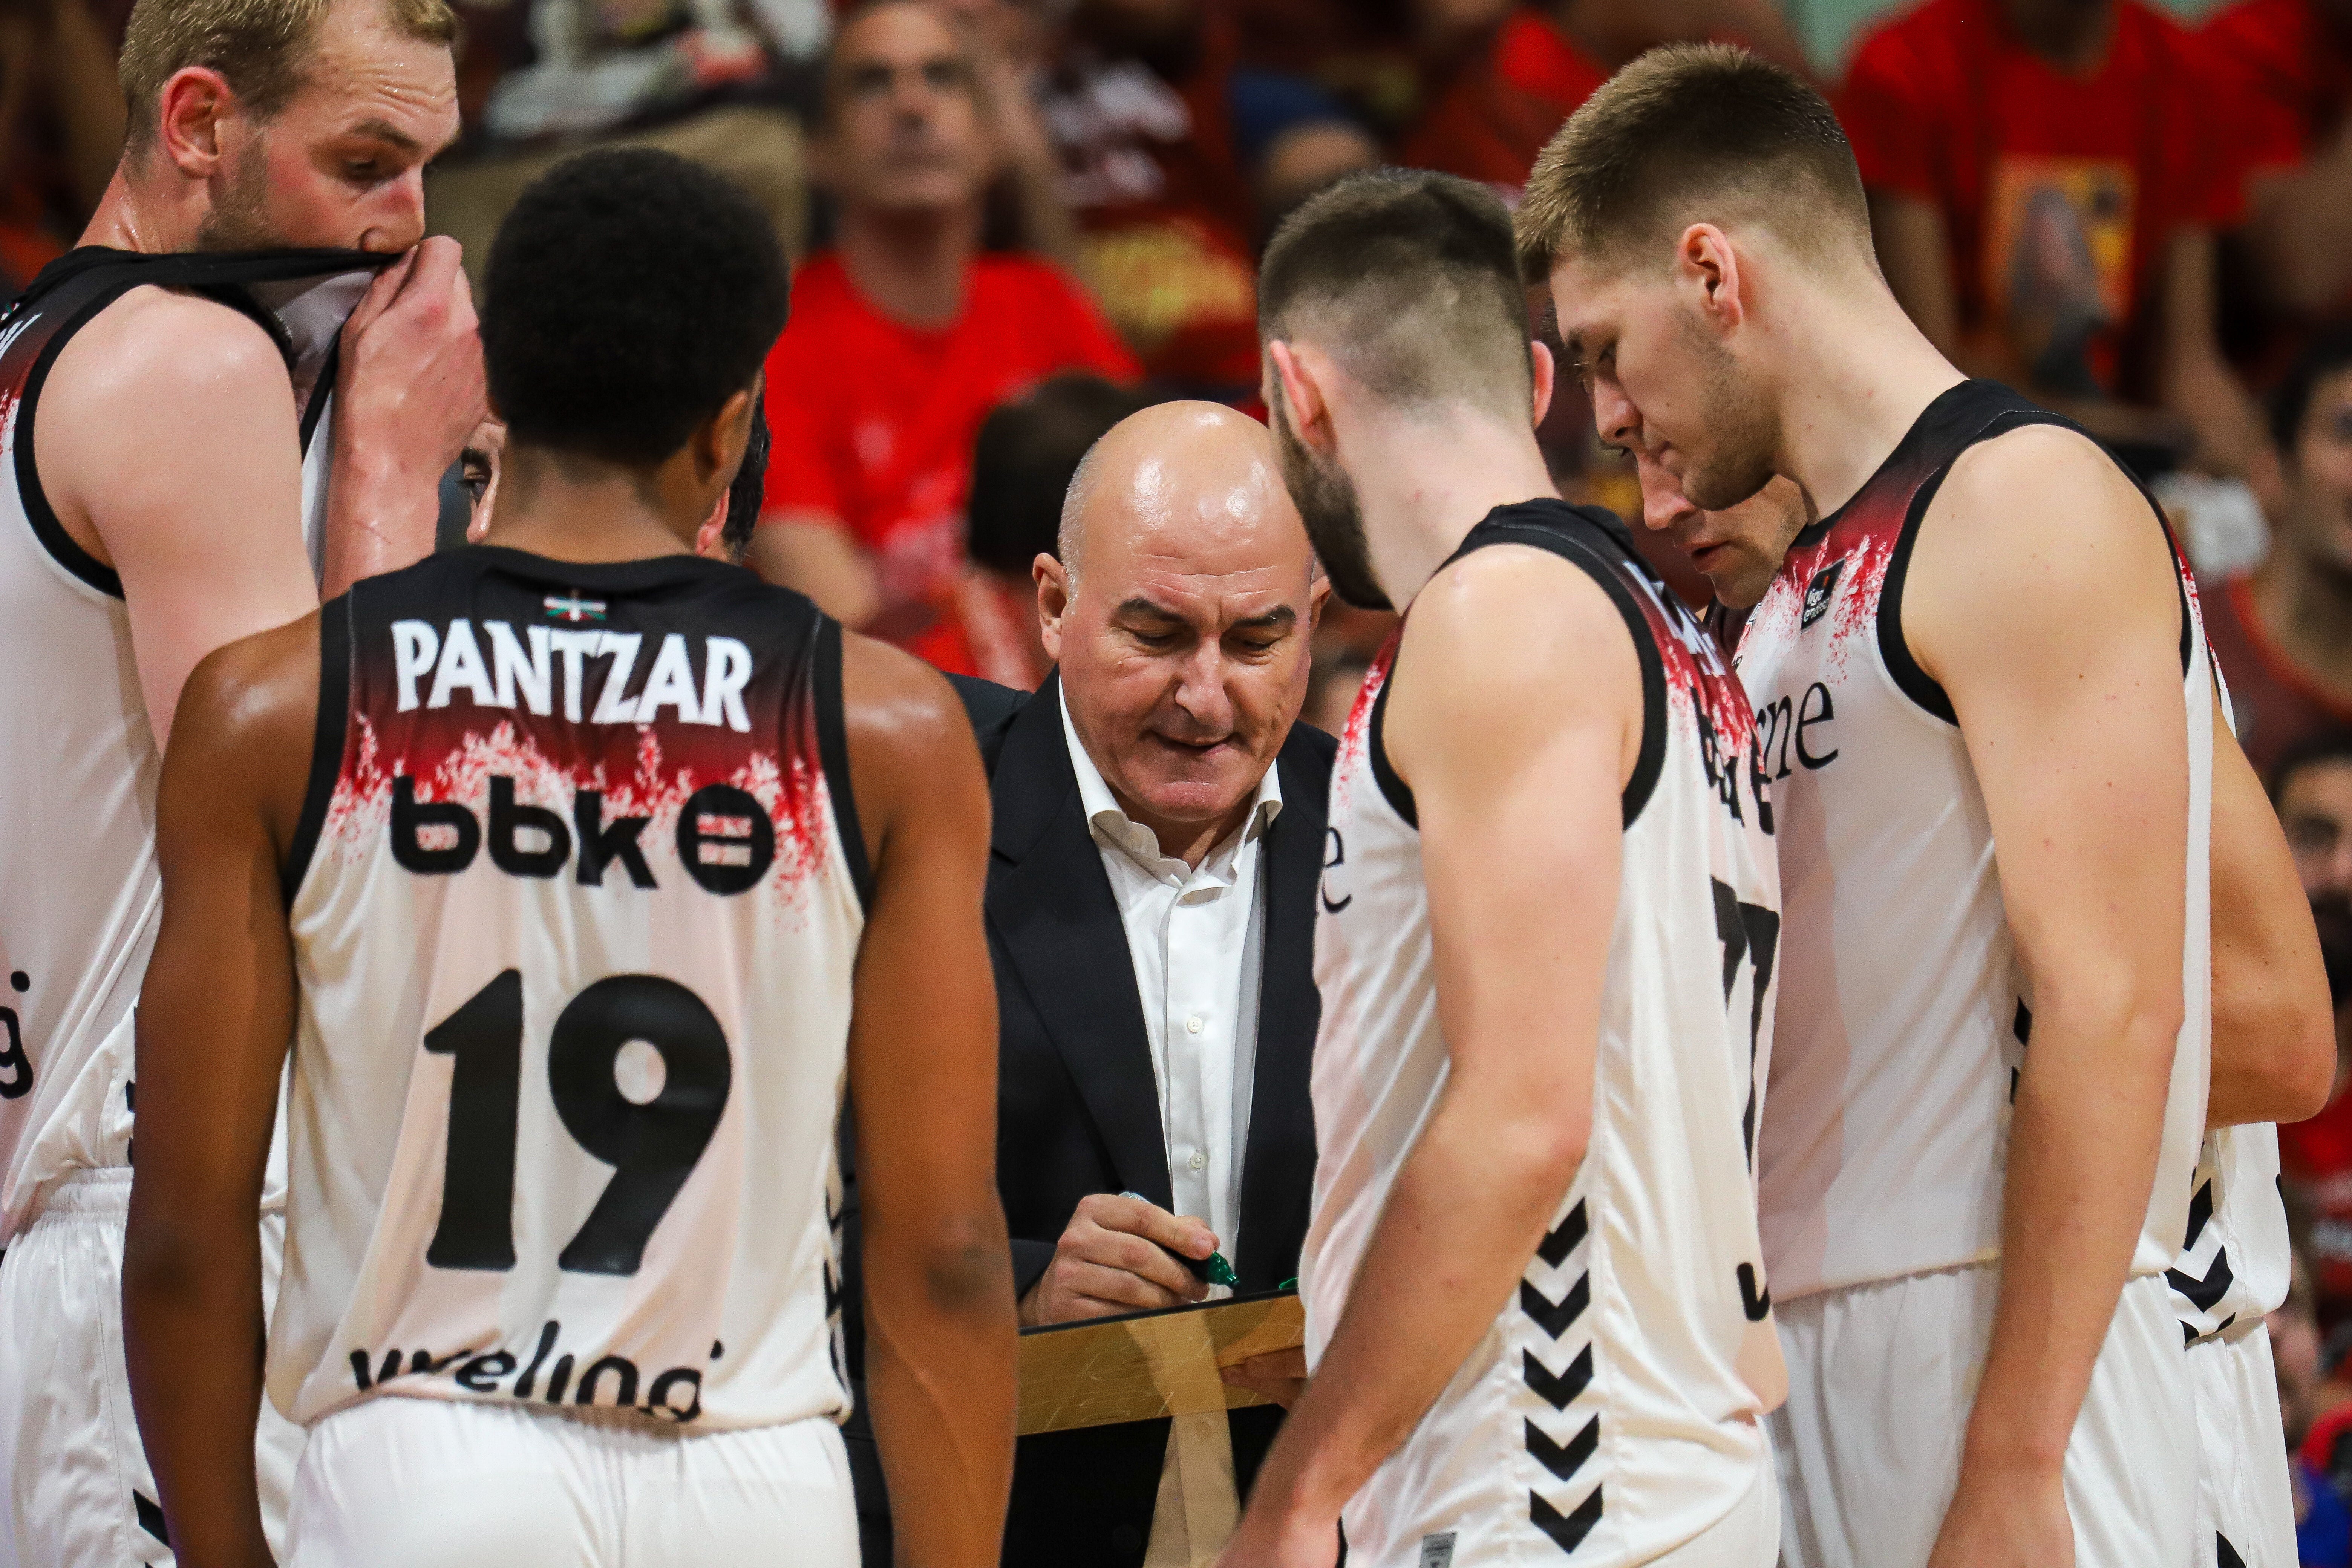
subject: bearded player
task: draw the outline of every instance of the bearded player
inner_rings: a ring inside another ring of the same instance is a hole
[[[0,319],[0,605],[16,644],[0,670],[0,1561],[110,1567],[171,1560],[122,1381],[118,1270],[133,1132],[131,1015],[157,917],[152,820],[161,752],[188,670],[216,647],[314,610],[320,592],[416,558],[430,548],[437,480],[479,410],[478,347],[454,246],[420,242],[422,163],[457,132],[450,14],[437,0],[142,0],[131,14],[121,65],[131,127],[119,168],[80,247],[46,269]],[[299,1435],[276,1422],[263,1433],[264,1490],[278,1516]]]
[[[939,676],[692,546],[740,470],[764,357],[783,321],[787,270],[770,224],[725,181],[670,155],[641,149],[574,158],[522,195],[490,255],[483,335],[492,399],[509,434],[486,542],[360,584],[314,616],[224,650],[193,677],[162,790],[164,913],[140,1024],[139,1067],[156,1121],[142,1137],[126,1260],[126,1325],[140,1420],[184,1562],[260,1562],[260,1521],[248,1477],[215,1438],[250,1418],[263,1386],[257,1258],[230,1223],[257,1199],[289,1037],[288,1272],[268,1332],[268,1396],[310,1432],[294,1491],[289,1561],[340,1568],[793,1563],[847,1568],[859,1551],[845,1454],[834,1226],[835,1116],[846,1085],[858,1107],[873,1414],[908,1561],[972,1568],[994,1563],[1011,1467],[1013,1316],[993,1173],[993,1004],[979,904],[988,837],[985,787],[962,710]]]
[[[1771,574],[1741,642],[1742,672],[1759,715],[1755,766],[1774,792],[1788,917],[1781,1030],[1761,1140],[1763,1221],[1790,1367],[1790,1403],[1776,1419],[1786,1489],[1785,1561],[1801,1565],[2210,1562],[2198,1528],[2198,1406],[2165,1277],[2187,1234],[2209,1096],[2213,688],[2188,579],[2152,503],[2089,439],[2000,387],[1965,380],[1910,325],[1876,271],[1858,175],[1833,116],[1809,86],[1733,48],[1656,50],[1597,94],[1545,152],[1519,219],[1523,258],[1549,279],[1561,333],[1592,384],[1601,430],[1656,465],[1719,521],[1784,474],[1802,499],[1685,541],[1718,583]]]
[[[1753,721],[1729,668],[1606,514],[1558,500],[1532,433],[1552,391],[1549,354],[1528,343],[1507,213],[1490,191],[1442,174],[1381,173],[1344,181],[1288,218],[1268,249],[1259,288],[1269,390],[1290,484],[1337,590],[1355,605],[1407,611],[1364,686],[1336,769],[1316,969],[1324,1005],[1312,1087],[1320,1155],[1301,1273],[1314,1376],[1263,1468],[1227,1563],[1328,1565],[1344,1520],[1349,1560],[1376,1568],[1470,1567],[1552,1560],[1759,1568],[1773,1559],[1777,1508],[1762,1419],[1782,1383],[1754,1216],[1749,1134],[1769,1047],[1778,910],[1768,801],[1752,789]]]

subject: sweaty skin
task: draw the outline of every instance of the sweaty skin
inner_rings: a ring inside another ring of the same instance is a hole
[[[2033,1046],[2015,1091],[2004,1192],[2001,1278],[1990,1346],[1966,1429],[1957,1491],[1945,1513],[1928,1568],[2071,1564],[2074,1537],[2062,1474],[2069,1440],[2124,1284],[2154,1181],[2171,1061],[2180,1024],[2189,739],[2180,699],[2179,601],[2169,552],[2142,496],[2095,446],[2065,430],[2028,426],[1977,445],[1957,460],[1921,521],[1905,593],[1905,630],[1916,660],[1950,696],[1991,823],[2007,917],[2036,1002]],[[1859,490],[1936,396],[1963,378],[1904,315],[1870,258],[1866,226],[1799,250],[1759,218],[1688,222],[1657,268],[1618,268],[1577,253],[1554,258],[1549,281],[1562,335],[1590,379],[1601,437],[1650,455],[1701,504],[1731,507],[1779,473],[1795,480],[1813,515],[1826,515]]]
[[[2336,1046],[2325,971],[2310,911],[2278,818],[2231,731],[2217,691],[2212,721],[2214,770],[2210,854],[2212,1058],[2208,1127],[2300,1121],[2317,1112],[2328,1095],[2336,1068]],[[1720,605],[1742,614],[1759,601],[1806,518],[1801,496],[1789,480],[1778,478],[1749,501],[1718,513],[1693,507],[1672,475],[1646,455],[1636,453],[1647,527],[1665,533],[1709,579]]]
[[[844,703],[852,784],[876,883],[856,968],[848,1075],[857,1115],[869,1338],[867,1386],[906,1562],[993,1568],[1010,1480],[1015,1380],[1008,1249],[993,1178],[996,1005],[980,911],[990,822],[985,784],[968,722],[944,679],[896,650],[852,635],[844,643]],[[252,1426],[261,1395],[260,1258],[253,1224],[299,993],[278,873],[304,795],[317,705],[319,616],[313,614],[212,654],[190,679],[160,795],[164,913],[141,1011],[142,1129],[124,1260],[126,1342],[135,1402],[179,1562],[190,1568],[254,1568],[268,1563],[249,1450],[218,1436]],[[656,471],[574,479],[580,462],[509,446],[488,542],[582,563],[686,553],[741,460],[752,394],[738,394]]]
[[[189,67],[165,83],[147,144],[127,151],[82,241],[153,254],[210,247],[320,247],[402,256],[376,279],[344,331],[332,427],[335,442],[323,548],[326,595],[430,552],[438,480],[482,410],[482,373],[474,315],[454,242],[423,241],[422,168],[458,131],[450,50],[396,33],[374,0],[335,0],[321,21],[303,84],[281,112],[264,124],[245,110],[218,72]],[[227,307],[190,295],[141,287],[77,331],[53,366],[37,409],[33,445],[42,486],[68,536],[122,578],[142,691],[159,745],[168,738],[182,683],[199,658],[233,639],[297,618],[320,602],[301,537],[300,453],[295,401],[279,353],[259,326]]]

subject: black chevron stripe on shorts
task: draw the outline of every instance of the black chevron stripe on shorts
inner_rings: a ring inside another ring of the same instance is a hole
[[[1598,1449],[1601,1421],[1596,1413],[1564,1444],[1556,1441],[1531,1420],[1523,1423],[1528,1455],[1560,1482],[1574,1481]],[[1590,1269],[1579,1275],[1556,1302],[1532,1281],[1522,1278],[1517,1300],[1522,1313],[1554,1342],[1580,1319],[1591,1302]],[[1572,1511],[1563,1514],[1537,1491],[1529,1491],[1529,1521],[1566,1552],[1573,1553],[1602,1517],[1602,1492],[1599,1485]],[[1532,1352],[1523,1352],[1523,1377],[1529,1389],[1556,1411],[1561,1411],[1590,1385],[1593,1368],[1593,1350],[1588,1342],[1561,1373],[1554,1375]],[[1590,1235],[1586,1205],[1580,1200],[1538,1246],[1536,1256],[1549,1268],[1558,1269]]]

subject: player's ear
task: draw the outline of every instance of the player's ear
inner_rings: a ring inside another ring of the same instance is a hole
[[[742,462],[750,444],[754,398],[759,391],[756,385],[734,393],[692,437],[698,479],[707,479],[724,473],[730,481]]]
[[[1273,388],[1278,392],[1293,435],[1310,448],[1328,453],[1333,445],[1329,421],[1329,411],[1318,376],[1320,356],[1283,340],[1269,341],[1266,350]]]
[[[1533,387],[1531,424],[1535,426],[1541,426],[1548,415],[1556,388],[1557,364],[1547,344],[1539,341],[1531,341],[1529,346]]]
[[[191,65],[173,74],[161,89],[157,98],[158,149],[181,174],[193,180],[205,180],[220,170],[224,155],[222,134],[224,124],[237,107],[236,95],[221,73],[209,68]]]
[[[1722,230],[1711,224],[1698,223],[1686,228],[1676,249],[1675,267],[1677,280],[1695,293],[1700,315],[1719,331],[1727,332],[1744,321],[1744,300],[1741,259]]]

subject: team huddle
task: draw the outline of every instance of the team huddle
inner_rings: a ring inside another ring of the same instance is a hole
[[[1335,592],[1403,615],[1339,738],[1315,927],[1314,1192],[1299,1274],[1309,1371],[1219,1561],[1235,1566],[1681,1568],[2291,1568],[2294,1521],[2264,1321],[2289,1285],[2274,1130],[2325,1099],[2334,1054],[2315,936],[2278,826],[2234,741],[2189,577],[2154,501],[2077,427],[1941,359],[1886,290],[1851,150],[1814,89],[1738,49],[1656,49],[1599,90],[1542,154],[1519,210],[1454,177],[1386,170],[1343,179],[1284,220],[1261,271],[1265,394],[1284,478]],[[166,70],[99,230],[0,318],[0,595],[19,642],[0,670],[0,952],[12,974],[0,1068],[0,1563],[562,1565],[859,1561],[844,1444],[844,1132],[854,1133],[867,1400],[904,1563],[995,1563],[1013,1459],[1015,1311],[995,1184],[995,1013],[982,901],[990,806],[971,724],[945,679],[712,553],[757,438],[761,367],[788,313],[788,268],[763,215],[719,177],[654,152],[583,153],[524,193],[488,257],[480,363],[508,443],[477,544],[426,555],[394,480],[456,456],[462,285],[373,182],[304,205],[239,188],[235,114]],[[1534,434],[1563,374],[1640,467],[1646,514],[1716,589],[1695,617],[1608,512],[1559,500]],[[343,113],[412,169],[452,128],[401,76],[446,60],[446,12],[399,0],[319,47],[375,53]],[[194,398],[215,437],[142,437],[160,402]],[[168,61],[173,0],[141,0],[132,46]],[[1546,287],[1562,356],[1528,333],[1528,287]]]

